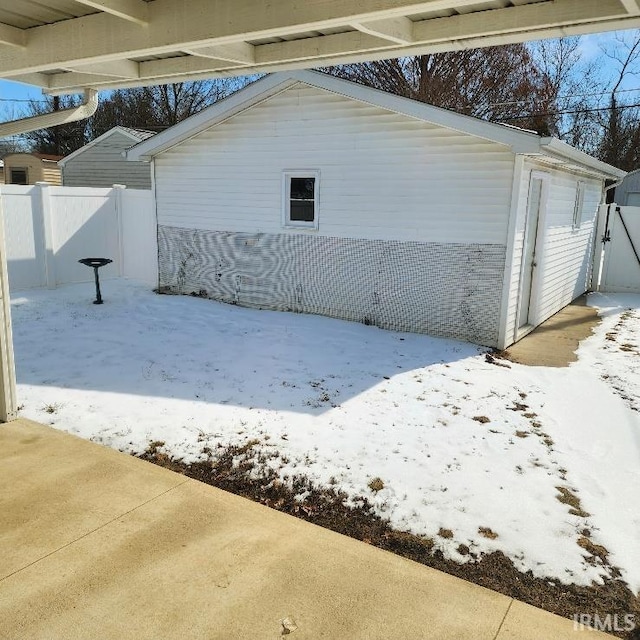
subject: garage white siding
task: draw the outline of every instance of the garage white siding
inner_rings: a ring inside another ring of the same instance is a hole
[[[586,291],[590,286],[594,233],[597,211],[602,195],[603,181],[579,174],[557,169],[530,160],[525,162],[516,223],[516,232],[513,253],[513,276],[510,289],[507,322],[507,338],[509,343],[515,339],[519,297],[522,252],[529,191],[529,182],[532,170],[548,175],[548,195],[542,235],[542,247],[539,243],[536,249],[538,261],[538,296],[536,308],[536,324],[543,322]],[[584,183],[584,198],[579,228],[573,229],[573,218],[578,182]]]
[[[155,162],[159,224],[175,227],[241,232],[306,233],[281,227],[282,171],[300,169],[319,170],[319,235],[343,238],[359,238],[454,243],[506,244],[514,155],[502,145],[435,126],[306,85],[297,85],[160,155]]]

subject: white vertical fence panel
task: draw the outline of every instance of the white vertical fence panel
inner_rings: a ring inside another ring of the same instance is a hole
[[[603,269],[599,290],[605,292],[640,293],[640,207],[619,207],[612,205],[610,209],[608,229],[610,240],[605,244]]]
[[[101,257],[113,259],[113,263],[100,269],[100,276],[106,278],[120,275],[118,232],[115,198],[111,189],[95,189],[64,187],[59,189],[47,188],[51,193],[51,218],[53,233],[53,249],[55,257],[56,284],[83,282],[93,278],[93,271],[87,267],[78,263],[78,259],[90,257]]]
[[[37,197],[39,193],[39,187],[6,186],[2,185],[2,208],[5,224],[5,239],[7,254],[9,278],[12,289],[17,289],[46,286],[45,248],[44,229],[41,210]]]
[[[41,184],[32,187],[3,185],[0,189],[4,218],[10,286],[14,290],[89,281],[93,280],[93,270],[77,262],[84,257],[103,257],[112,259],[114,263],[101,269],[100,273],[103,278],[122,276],[142,281],[154,287],[157,283],[157,233],[151,192],[140,190],[57,187]]]
[[[138,280],[154,287],[158,285],[158,248],[156,214],[151,191],[122,189],[121,199],[122,205],[121,216],[123,268],[127,277]]]

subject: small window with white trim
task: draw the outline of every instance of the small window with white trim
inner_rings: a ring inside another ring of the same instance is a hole
[[[585,185],[583,181],[578,181],[576,188],[576,193],[574,206],[572,228],[575,230],[579,229],[581,224],[583,211],[584,201],[584,190]]]
[[[318,229],[319,179],[319,171],[286,171],[283,175],[283,225],[288,227],[314,229]]]

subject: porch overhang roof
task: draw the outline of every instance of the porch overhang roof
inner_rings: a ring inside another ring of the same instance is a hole
[[[321,0],[264,2],[260,0],[54,0],[17,3],[13,0],[0,0],[0,77],[38,86],[51,95],[77,92],[87,88],[102,90],[196,79],[253,74],[503,44],[570,35],[640,27],[640,0]]]

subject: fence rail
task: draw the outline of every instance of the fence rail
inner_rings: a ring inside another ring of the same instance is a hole
[[[90,281],[94,274],[83,265],[78,264],[78,259],[86,257],[109,257],[114,262],[102,269],[101,276],[106,278],[122,276],[138,280],[153,286],[157,285],[157,232],[151,191],[130,190],[121,186],[105,189],[74,187],[53,187],[44,182],[31,186],[3,185],[0,189],[0,202],[4,219],[10,290],[43,287],[53,288],[63,284]]]

